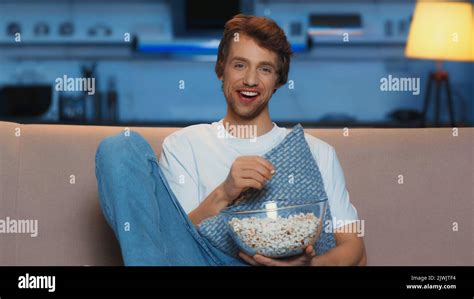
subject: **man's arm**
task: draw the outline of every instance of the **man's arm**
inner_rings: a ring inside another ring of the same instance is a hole
[[[205,198],[198,207],[189,213],[188,216],[194,225],[199,225],[205,219],[218,214],[223,209],[239,196],[242,192],[250,188],[261,189],[265,186],[266,182],[272,178],[275,170],[270,162],[259,156],[243,156],[236,159],[233,163],[225,181],[221,184]]]
[[[313,257],[311,261],[311,266],[365,266],[367,261],[367,260],[363,238],[358,236],[358,233],[353,233],[335,232],[334,235],[336,242],[336,247],[322,255]],[[355,222],[338,229],[342,231],[349,231],[353,232],[356,231]]]
[[[221,184],[213,191],[206,197],[204,201],[202,201],[200,205],[188,214],[188,216],[194,225],[197,225],[207,218],[217,215],[220,211],[226,207],[229,201],[225,194],[225,192],[223,189],[223,184]]]
[[[222,184],[209,194],[206,199],[199,204],[199,197],[198,176],[196,168],[196,164],[193,160],[194,155],[188,140],[181,135],[175,133],[167,137],[163,142],[162,151],[159,163],[162,170],[170,186],[178,199],[180,199],[180,203],[185,211],[188,212],[188,216],[195,226],[203,220],[216,214],[226,206],[226,198],[222,188]]]

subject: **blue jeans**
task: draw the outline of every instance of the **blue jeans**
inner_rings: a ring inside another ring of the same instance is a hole
[[[159,166],[157,158],[152,148],[142,136],[132,130],[128,136],[123,133],[108,137],[101,141],[96,153],[96,171],[101,209],[108,223],[113,230],[120,245],[123,259],[125,265],[188,266],[243,266],[247,264],[241,260],[227,255],[212,245],[203,237],[199,233],[182,208],[169,186]]]

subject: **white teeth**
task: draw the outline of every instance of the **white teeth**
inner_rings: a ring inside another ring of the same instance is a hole
[[[240,93],[247,96],[255,96],[259,94],[256,92],[245,91],[241,91]]]

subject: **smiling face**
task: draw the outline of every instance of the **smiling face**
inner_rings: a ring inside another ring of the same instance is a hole
[[[268,112],[268,103],[275,89],[280,88],[277,85],[278,77],[277,66],[278,57],[276,53],[261,47],[251,38],[241,33],[238,41],[233,41],[229,48],[229,54],[225,62],[223,76],[218,78],[223,81],[223,90],[228,106],[228,113],[231,113],[234,117],[246,120],[251,120],[256,118],[264,112]]]

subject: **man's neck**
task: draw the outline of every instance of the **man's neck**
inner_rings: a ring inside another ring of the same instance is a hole
[[[233,126],[241,125],[252,126],[256,126],[257,133],[257,137],[265,134],[269,132],[273,129],[273,123],[269,117],[268,113],[262,113],[257,117],[251,120],[242,119],[229,113],[227,113],[223,120],[224,128],[226,125]]]

